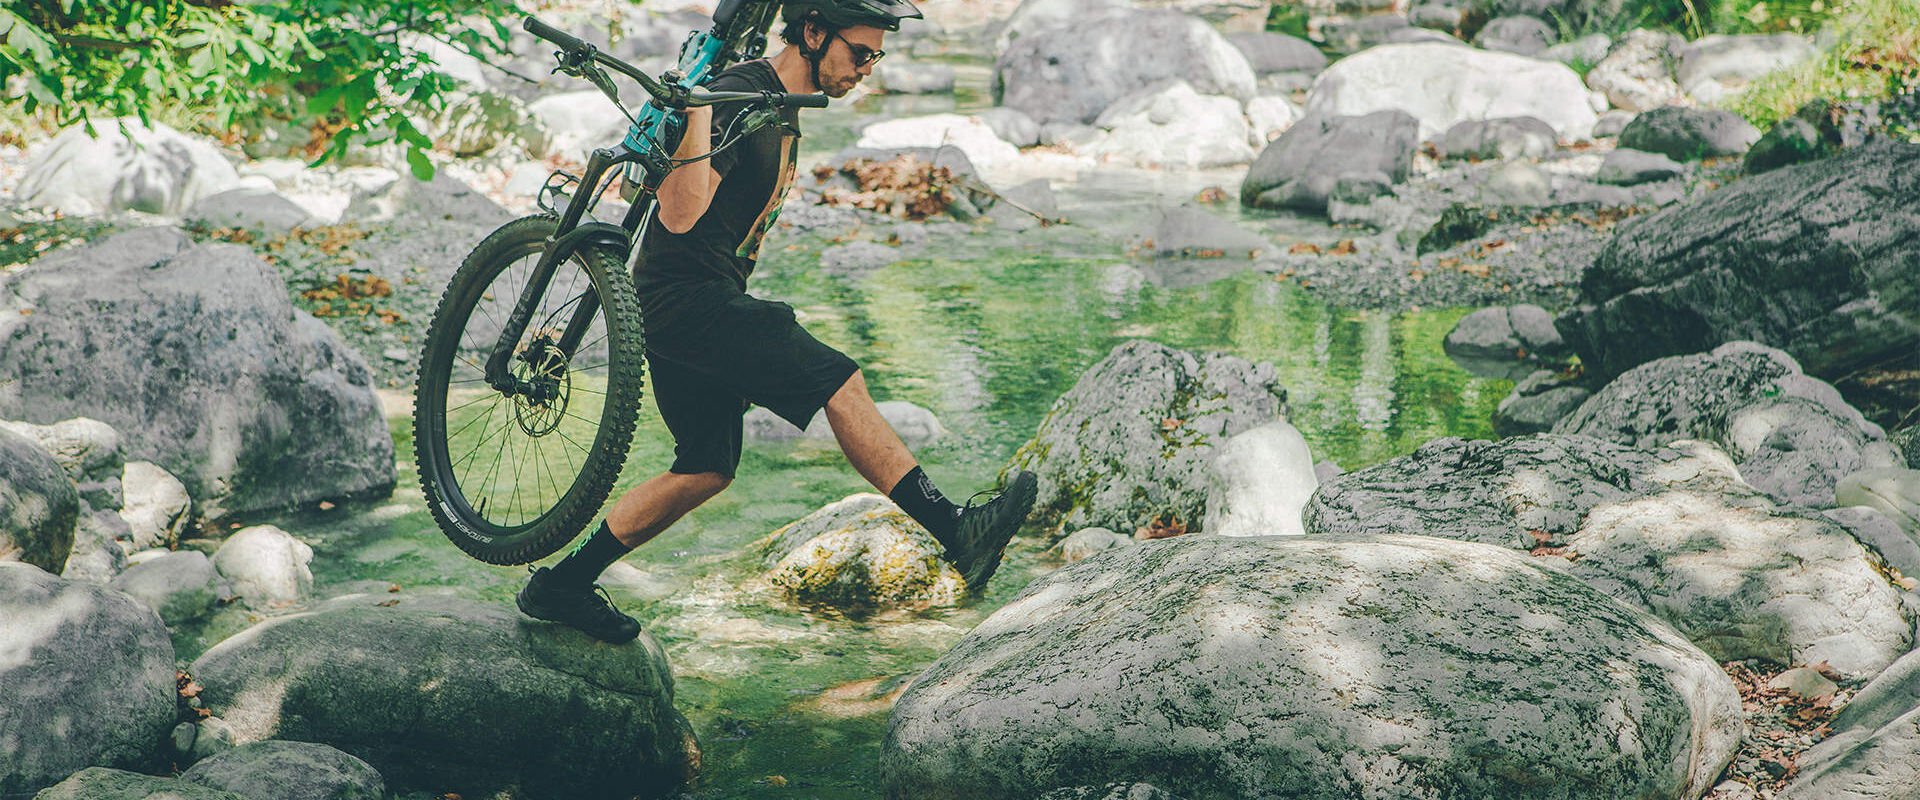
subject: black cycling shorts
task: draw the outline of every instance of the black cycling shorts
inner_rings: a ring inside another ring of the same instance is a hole
[[[790,305],[747,296],[727,284],[710,284],[677,296],[671,322],[646,325],[647,355],[654,399],[675,442],[675,459],[669,471],[680,474],[718,473],[733,477],[742,453],[742,417],[751,405],[761,405],[803,430],[858,368],[852,359],[815,339],[797,321]]]

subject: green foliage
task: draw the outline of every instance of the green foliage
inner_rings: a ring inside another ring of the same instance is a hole
[[[1270,7],[1268,16],[1264,26],[1266,31],[1282,33],[1304,39],[1308,37],[1309,12],[1303,4],[1282,1],[1273,3]]]
[[[1920,90],[1920,2],[1910,0],[1843,0],[1836,10],[1844,15],[1833,22],[1839,31],[1834,44],[1812,58],[1759,79],[1748,90],[1732,98],[1726,105],[1764,130],[1814,99],[1847,100],[1880,100],[1911,95]]]
[[[231,134],[237,122],[264,116],[313,124],[333,134],[318,154],[321,160],[340,154],[352,143],[402,142],[416,174],[432,174],[424,153],[432,146],[414,120],[442,108],[451,83],[426,56],[402,45],[403,34],[435,38],[478,56],[505,51],[513,9],[511,0],[303,0],[237,4],[231,0],[0,0],[0,78],[6,105],[51,116],[56,124],[90,123],[93,117],[135,117],[149,123],[156,110],[183,111],[214,133]]]

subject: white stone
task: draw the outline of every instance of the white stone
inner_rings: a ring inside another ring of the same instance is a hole
[[[1318,484],[1309,447],[1300,432],[1284,420],[1276,420],[1229,438],[1208,468],[1212,480],[1201,532],[1226,536],[1305,535],[1301,513]]]
[[[125,464],[122,477],[124,502],[119,514],[132,531],[132,549],[140,551],[176,542],[190,519],[191,499],[183,483],[159,466],[146,461],[130,461]]]
[[[613,145],[624,136],[630,124],[615,105],[597,90],[585,90],[547,96],[535,101],[527,109],[545,125],[550,134],[542,156],[565,156],[583,160],[591,149]]]
[[[1443,43],[1385,44],[1332,63],[1316,80],[1307,102],[1307,115],[1361,115],[1387,109],[1402,109],[1419,120],[1421,139],[1432,140],[1460,121],[1529,116],[1547,122],[1564,141],[1586,138],[1597,120],[1578,75],[1563,64]]]
[[[1131,537],[1104,528],[1094,527],[1080,530],[1064,538],[1049,550],[1049,554],[1059,558],[1069,564],[1081,561],[1109,550],[1131,546],[1137,542]]]
[[[15,195],[25,204],[51,207],[68,214],[100,214],[128,210],[171,216],[178,216],[200,199],[235,186],[240,177],[225,156],[210,143],[156,122],[151,128],[133,118],[94,121],[97,137],[89,135],[83,126],[72,127],[58,135],[33,155]]]
[[[1165,85],[1145,89],[1118,100],[1096,119],[1095,126],[1105,130],[1107,135],[1079,150],[1083,154],[1146,166],[1191,169],[1215,167],[1251,162],[1257,153],[1251,144],[1251,133],[1240,102],[1228,97],[1199,95],[1186,81],[1177,79]]]
[[[945,113],[883,121],[866,127],[856,143],[856,147],[880,149],[953,146],[962,151],[975,166],[984,170],[1019,158],[1019,149],[998,137],[987,123],[973,116]]]
[[[1667,105],[1680,97],[1681,89],[1672,76],[1670,64],[1672,48],[1685,41],[1676,35],[1640,29],[1630,32],[1617,42],[1611,52],[1587,73],[1585,85],[1604,94],[1614,107],[1638,113]]]
[[[309,566],[313,556],[311,548],[288,533],[272,525],[258,525],[236,531],[212,557],[215,568],[232,583],[234,592],[250,607],[260,609],[289,606],[307,601],[311,594],[313,579]]]
[[[1246,103],[1245,112],[1251,131],[1251,142],[1257,152],[1284,132],[1301,118],[1301,110],[1283,97],[1262,95],[1252,98]]]
[[[1814,56],[1817,50],[1807,37],[1789,33],[1772,35],[1708,35],[1680,47],[1677,52],[1676,77],[1681,88],[1701,104],[1715,105],[1744,91],[1751,82],[1772,72],[1791,66]]]

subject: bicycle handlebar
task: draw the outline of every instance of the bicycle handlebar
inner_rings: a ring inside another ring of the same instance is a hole
[[[560,58],[564,66],[582,65],[589,60],[605,65],[641,84],[656,102],[668,107],[681,108],[728,102],[760,100],[774,106],[825,108],[830,98],[823,94],[797,94],[778,92],[712,92],[696,88],[690,89],[667,85],[629,64],[599,51],[594,45],[545,23],[533,16],[527,16],[522,23],[525,30],[561,48]]]

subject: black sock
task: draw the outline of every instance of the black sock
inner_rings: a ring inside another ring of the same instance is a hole
[[[928,529],[943,545],[947,544],[952,534],[957,528],[960,509],[938,490],[920,467],[916,466],[899,481],[889,493],[889,498],[912,518]]]
[[[592,535],[550,570],[550,578],[563,583],[583,586],[591,584],[607,567],[633,550],[617,539],[603,521]]]

